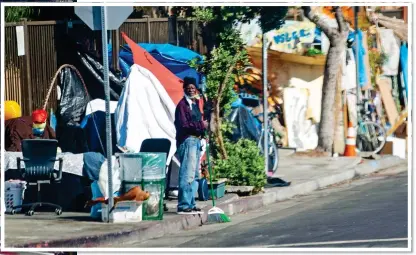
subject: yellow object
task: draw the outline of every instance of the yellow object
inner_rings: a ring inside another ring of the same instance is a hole
[[[240,83],[240,85],[244,85],[244,79],[241,77],[239,77]]]
[[[250,70],[255,74],[261,75],[263,73],[261,71],[256,68],[251,68]]]
[[[256,74],[251,74],[251,78],[252,76],[254,80],[255,79],[259,81],[261,80],[261,76]]]
[[[18,118],[22,116],[21,109],[20,105],[15,101],[5,101],[4,104],[5,120],[13,119],[14,118]]]

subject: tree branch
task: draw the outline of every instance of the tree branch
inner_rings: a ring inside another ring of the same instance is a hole
[[[342,12],[342,9],[338,6],[336,7],[335,8],[335,17],[337,21],[338,26],[338,30],[341,34],[349,30]]]
[[[325,34],[329,39],[330,39],[340,34],[337,29],[333,28],[332,28],[322,19],[317,15],[313,13],[312,14],[311,7],[309,6],[302,6],[302,9],[304,13],[305,17],[306,17],[311,21],[317,25]]]
[[[221,124],[222,122],[220,116],[220,104],[222,100],[222,96],[228,81],[238,59],[241,53],[237,53],[233,60],[233,61],[228,69],[225,77],[223,81],[219,86],[217,99],[215,103],[214,110],[214,117],[216,121],[216,127],[214,128],[218,145],[219,147],[220,153],[223,159],[227,159],[228,157],[225,147],[225,146],[221,130]]]

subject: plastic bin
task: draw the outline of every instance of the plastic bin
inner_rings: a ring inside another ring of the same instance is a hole
[[[165,179],[153,180],[143,179],[142,190],[147,191],[151,194],[148,200],[144,201],[143,206],[143,220],[163,220],[163,211],[164,213],[163,207],[164,199],[165,183]]]
[[[6,212],[8,213],[12,212],[14,206],[19,206],[23,204],[24,194],[25,191],[27,187],[27,183],[24,181],[17,180],[19,181],[13,180],[15,181],[6,181],[5,184],[5,200]],[[13,210],[16,212],[21,212],[22,208],[18,208]]]
[[[125,193],[133,187],[142,185],[142,180],[145,179],[158,180],[165,179],[166,175],[166,153],[146,153],[142,152],[140,153],[128,153],[116,154],[117,157],[120,163],[120,176],[122,183],[120,192]]]
[[[116,155],[120,163],[121,193],[125,193],[126,192],[135,186],[140,186],[144,191],[148,191],[150,194],[150,198],[142,204],[142,212],[143,220],[163,220],[163,198],[165,190],[166,168],[166,153],[149,153],[141,152],[139,153],[125,153]]]
[[[225,193],[225,186],[226,188],[225,182],[221,182],[223,183],[213,183],[213,192],[216,200],[217,199],[224,197]],[[210,190],[209,193],[209,199],[212,199],[211,192]],[[208,185],[210,185],[209,183]]]
[[[142,161],[142,178],[145,179],[149,179],[156,180],[165,179],[166,177],[166,157],[167,157],[166,153],[139,153],[139,155]]]
[[[118,223],[138,222],[142,221],[142,210],[143,212],[142,206],[143,202],[131,201],[122,201],[118,203],[117,203],[112,213],[112,217],[109,222]],[[108,219],[108,206],[104,204],[103,203],[102,210],[102,221],[107,223]]]
[[[142,160],[139,153],[124,153],[120,154],[116,154],[117,159],[119,160],[121,185],[120,192],[123,194],[135,186],[140,186],[142,178]]]

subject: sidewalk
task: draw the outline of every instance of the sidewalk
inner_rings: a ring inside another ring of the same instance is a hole
[[[121,248],[123,240],[135,239],[139,241],[176,233],[181,230],[198,227],[206,222],[207,212],[211,206],[211,201],[198,202],[198,205],[204,209],[205,214],[201,216],[193,215],[176,215],[175,210],[177,200],[167,201],[169,210],[164,216],[164,221],[144,221],[139,223],[117,224],[108,224],[100,222],[91,221],[86,213],[64,213],[58,217],[54,214],[44,213],[30,217],[22,215],[5,215],[5,247],[97,247],[101,244],[110,243],[119,243]],[[281,155],[277,177],[292,183],[289,187],[266,188],[264,193],[249,197],[239,197],[234,194],[228,194],[218,201],[218,206],[229,215],[245,212],[273,203],[289,199],[295,196],[307,194],[315,190],[331,185],[353,179],[355,177],[398,166],[402,169],[407,169],[407,161],[393,156],[386,156],[376,160],[361,160],[361,158],[308,158],[289,155]]]

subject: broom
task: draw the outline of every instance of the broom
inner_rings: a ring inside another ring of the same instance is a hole
[[[210,223],[220,223],[231,222],[230,218],[224,213],[224,211],[217,207],[216,208],[215,201],[214,192],[212,178],[212,170],[210,160],[210,149],[209,142],[207,142],[207,150],[206,148],[208,167],[211,193],[213,208],[211,208],[208,212],[208,217],[207,222]]]

